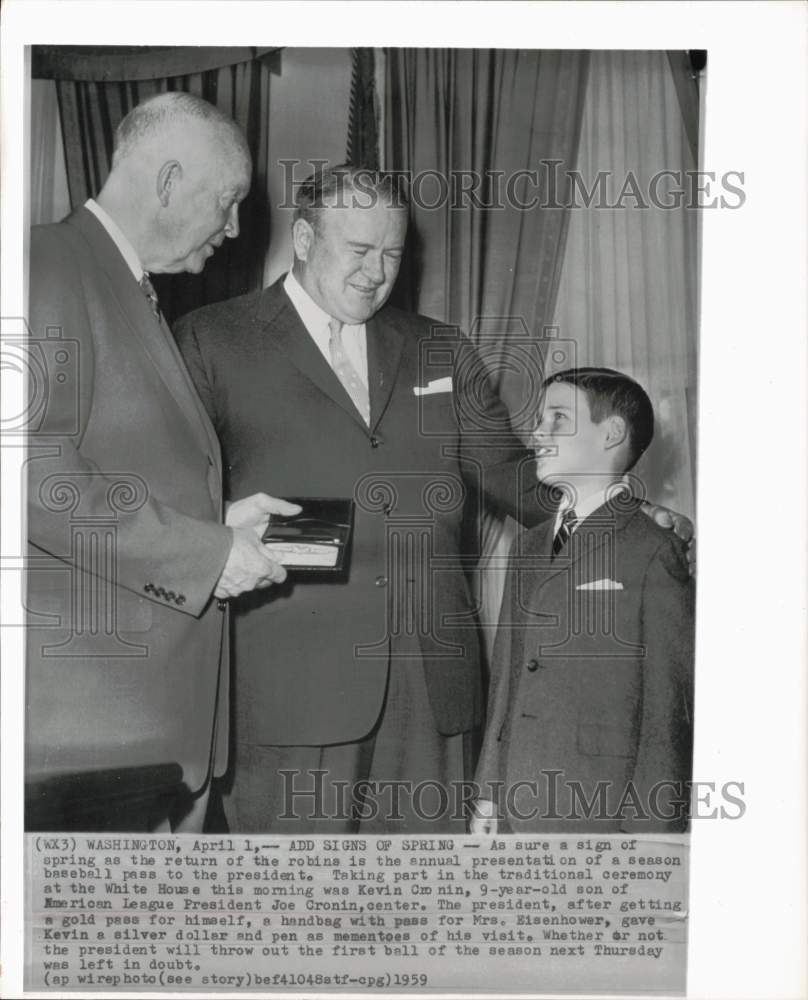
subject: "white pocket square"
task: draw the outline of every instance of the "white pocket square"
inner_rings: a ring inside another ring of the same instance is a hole
[[[576,590],[624,590],[622,582],[617,581],[610,579],[602,579],[576,585]]]
[[[452,378],[449,376],[430,381],[426,386],[413,386],[413,392],[415,396],[424,396],[441,393],[447,393],[452,391]]]

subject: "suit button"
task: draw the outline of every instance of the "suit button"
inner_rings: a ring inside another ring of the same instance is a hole
[[[539,664],[538,660],[534,658],[528,661],[526,665],[526,669],[531,672],[535,672],[539,668]]]
[[[372,448],[376,448],[380,445],[381,441],[378,437],[374,435],[370,439],[370,443]]]
[[[388,582],[387,577],[383,576],[378,576],[375,581],[375,585],[378,587],[386,587]]]
[[[226,610],[227,606],[227,601],[222,599],[217,599],[217,606],[220,611]]]

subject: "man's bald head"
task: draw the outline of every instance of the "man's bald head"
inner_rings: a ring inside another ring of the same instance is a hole
[[[159,149],[167,151],[189,134],[212,140],[223,154],[240,156],[250,162],[249,149],[243,134],[236,124],[215,106],[196,96],[182,92],[168,92],[149,99],[139,104],[126,115],[116,130],[112,164],[113,170],[128,158],[145,155]]]
[[[238,207],[250,188],[251,162],[247,142],[237,125],[217,108],[198,97],[180,92],[161,94],[138,105],[124,118],[116,132],[111,173],[97,199],[130,240],[147,272],[199,272],[223,241],[239,234]]]

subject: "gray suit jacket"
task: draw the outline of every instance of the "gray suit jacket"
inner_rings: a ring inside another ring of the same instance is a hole
[[[159,323],[114,243],[92,213],[81,208],[62,223],[33,228],[31,242],[30,328],[34,399],[28,461],[29,610],[26,742],[28,779],[34,781],[65,774],[165,763],[180,764],[187,787],[193,794],[204,788],[213,766],[225,767],[227,681],[222,669],[224,616],[210,596],[229,552],[231,533],[221,522],[221,468],[218,442],[166,325]]]

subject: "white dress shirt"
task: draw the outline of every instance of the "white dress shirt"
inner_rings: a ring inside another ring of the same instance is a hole
[[[138,284],[144,274],[144,270],[136,252],[129,241],[115,222],[95,200],[91,198],[85,202],[84,207],[95,215],[117,247],[126,262]]]
[[[290,270],[286,276],[283,287],[299,315],[305,327],[330,367],[332,367],[329,344],[330,336],[329,322],[333,318],[312,300]],[[364,323],[356,325],[342,324],[342,338],[344,351],[366,389],[369,385],[367,355],[366,327]]]

